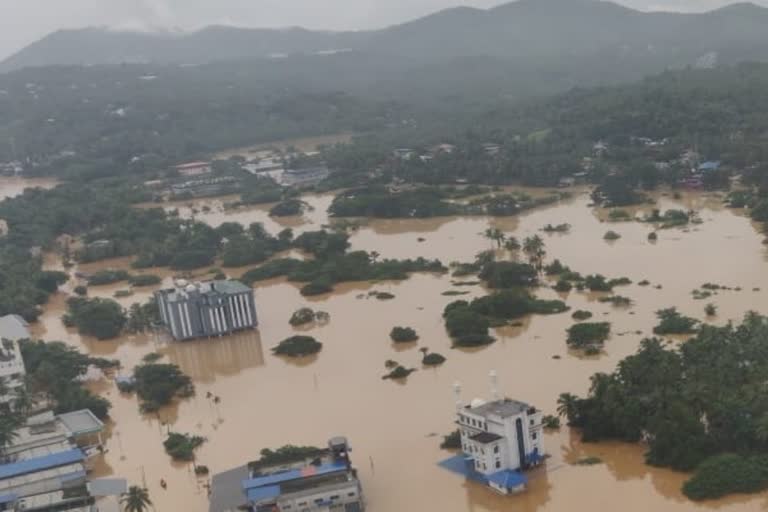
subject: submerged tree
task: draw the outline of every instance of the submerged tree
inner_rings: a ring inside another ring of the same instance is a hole
[[[152,505],[147,489],[136,486],[131,486],[125,494],[121,497],[120,502],[123,507],[124,512],[146,512]]]

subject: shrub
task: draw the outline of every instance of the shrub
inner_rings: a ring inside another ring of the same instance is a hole
[[[83,297],[87,296],[88,291],[87,287],[82,285],[78,285],[73,290],[75,294],[81,297]]]
[[[558,292],[565,293],[569,292],[572,290],[573,286],[570,281],[568,281],[561,279],[560,278],[554,287],[554,290]]]
[[[588,275],[585,279],[584,283],[586,287],[591,291],[601,292],[606,291],[612,291],[612,286],[604,276],[599,274],[594,275]]]
[[[409,327],[394,327],[390,333],[391,340],[398,343],[416,342],[419,338],[415,330]]]
[[[532,286],[536,284],[537,280],[537,273],[534,267],[528,264],[514,262],[503,261],[499,262],[490,262],[484,266],[478,277],[487,282],[489,287],[494,288],[509,288],[523,286]]]
[[[295,326],[299,326],[314,322],[316,318],[315,312],[310,308],[304,307],[294,312],[289,320],[290,325]]]
[[[624,221],[629,220],[632,218],[629,212],[625,210],[617,209],[612,209],[608,215],[609,220],[614,221]]]
[[[97,286],[101,285],[112,284],[118,282],[125,281],[130,278],[130,274],[123,270],[102,270],[97,272],[88,278],[89,285]]]
[[[583,310],[577,310],[572,314],[572,318],[576,320],[581,321],[591,318],[593,315],[591,312]]]
[[[333,287],[331,283],[328,279],[320,278],[303,286],[300,291],[301,295],[306,296],[313,296],[325,294],[333,291]]]
[[[544,428],[549,429],[559,429],[561,425],[560,423],[560,419],[558,416],[550,415],[545,415],[543,418],[543,422]]]
[[[673,334],[690,334],[696,332],[696,325],[698,321],[694,319],[680,314],[675,307],[657,311],[656,314],[660,322],[653,330],[654,334],[660,335]]]
[[[768,489],[768,456],[743,456],[735,454],[721,454],[707,459],[698,466],[694,474],[683,486],[683,493],[691,499],[696,500],[712,499],[733,493],[753,493]]]
[[[156,275],[148,274],[140,274],[138,275],[134,275],[129,278],[129,283],[134,286],[139,287],[158,285],[162,282],[162,278]]]
[[[299,215],[303,212],[304,202],[298,199],[289,199],[279,203],[271,208],[269,212],[270,216],[278,217],[293,216]]]
[[[653,232],[651,232],[648,236],[648,240],[654,242],[658,240],[658,237],[657,233]]]
[[[436,353],[430,353],[424,355],[422,359],[422,364],[426,366],[437,366],[443,364],[446,360],[446,358],[440,354]]]
[[[460,431],[457,429],[445,436],[444,435],[440,447],[441,449],[454,450],[461,449],[462,447]]]
[[[707,316],[715,316],[717,313],[717,306],[714,304],[710,303],[705,306],[705,312]]]
[[[544,269],[545,274],[549,276],[559,275],[569,271],[568,267],[564,266],[559,259],[555,259],[552,263],[545,266]]]
[[[297,335],[288,338],[280,342],[277,347],[272,349],[276,355],[284,355],[290,357],[301,357],[316,354],[322,349],[322,343],[318,342],[314,337]]]
[[[568,344],[577,348],[585,348],[589,346],[602,345],[610,334],[610,324],[606,322],[586,322],[571,326],[567,331],[568,335],[567,340]]]
[[[486,317],[471,310],[467,307],[463,308],[457,308],[449,311],[446,317],[446,327],[450,335],[454,338],[475,337],[488,336],[488,330],[490,326],[490,322]]]
[[[619,307],[626,307],[632,305],[632,300],[626,297],[621,296],[617,295],[612,296],[599,298],[598,301],[602,303],[610,303],[614,306]]]
[[[615,231],[609,230],[610,231],[606,232],[603,238],[605,240],[611,241],[620,239],[621,235]]]
[[[390,372],[382,377],[383,380],[390,379],[395,379],[393,380],[403,379],[407,378],[410,374],[417,370],[413,369],[408,369],[402,366],[398,366]]]
[[[198,436],[193,436],[189,434],[183,434],[171,432],[163,443],[166,453],[171,456],[174,460],[187,461],[193,460],[194,456],[194,450],[200,446],[205,442],[205,438]]]

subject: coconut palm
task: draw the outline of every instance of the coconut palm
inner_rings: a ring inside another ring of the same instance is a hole
[[[557,401],[557,414],[566,418],[571,424],[576,417],[578,410],[578,397],[570,393],[561,393]]]
[[[0,416],[0,461],[4,458],[6,446],[12,445],[14,440],[19,436],[17,430],[22,424],[22,419],[18,414],[12,413],[5,413]]]
[[[136,486],[131,486],[128,490],[128,492],[123,495],[120,501],[123,507],[124,512],[146,512],[152,504],[147,489]]]
[[[484,236],[488,239],[495,242],[500,249],[504,243],[506,236],[499,228],[489,228],[484,232]]]
[[[509,236],[504,245],[505,249],[510,252],[516,257],[517,253],[521,250],[522,246],[517,238],[513,236]]]
[[[523,250],[529,258],[530,263],[538,269],[541,269],[544,257],[546,254],[545,245],[543,239],[537,235],[525,238],[523,245]]]

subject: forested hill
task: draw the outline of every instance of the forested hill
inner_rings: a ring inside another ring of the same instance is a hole
[[[751,4],[737,4],[711,12],[692,14],[640,12],[599,0],[521,0],[491,9],[454,8],[383,30],[355,32],[318,32],[299,29],[272,30],[211,27],[192,33],[130,33],[91,28],[57,32],[21,50],[0,65],[0,72],[24,68],[66,65],[113,65],[125,63],[178,66],[231,62],[220,71],[232,79],[240,71],[262,81],[291,87],[299,83],[314,92],[338,91],[380,99],[409,100],[450,107],[456,98],[498,101],[562,92],[576,86],[590,86],[630,81],[671,68],[700,67],[763,59],[768,55],[768,10]]]
[[[659,65],[684,64],[708,52],[717,52],[728,58],[758,58],[768,46],[768,10],[745,2],[711,12],[691,14],[638,12],[613,3],[594,0],[520,0],[487,10],[462,7],[441,11],[429,16],[381,30],[356,32],[334,32],[312,31],[295,28],[279,30],[211,27],[192,33],[131,33],[92,28],[56,32],[25,48],[5,61],[0,69],[8,70],[31,66],[141,62],[192,64],[274,55],[309,54],[322,51],[348,49],[366,53],[424,60],[477,56],[505,58],[543,58],[585,56],[648,60]]]

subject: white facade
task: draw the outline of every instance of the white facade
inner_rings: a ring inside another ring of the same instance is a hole
[[[0,381],[9,392],[0,396],[0,408],[6,407],[12,402],[24,385],[25,368],[18,342],[20,340],[29,338],[28,324],[22,318],[15,315],[8,315],[0,318]]]
[[[462,449],[466,457],[472,459],[476,471],[487,476],[506,470],[521,471],[537,465],[545,454],[542,441],[542,412],[527,404],[508,399],[503,399],[485,403],[477,399],[469,406],[459,408],[457,412],[457,422],[461,435]]]

